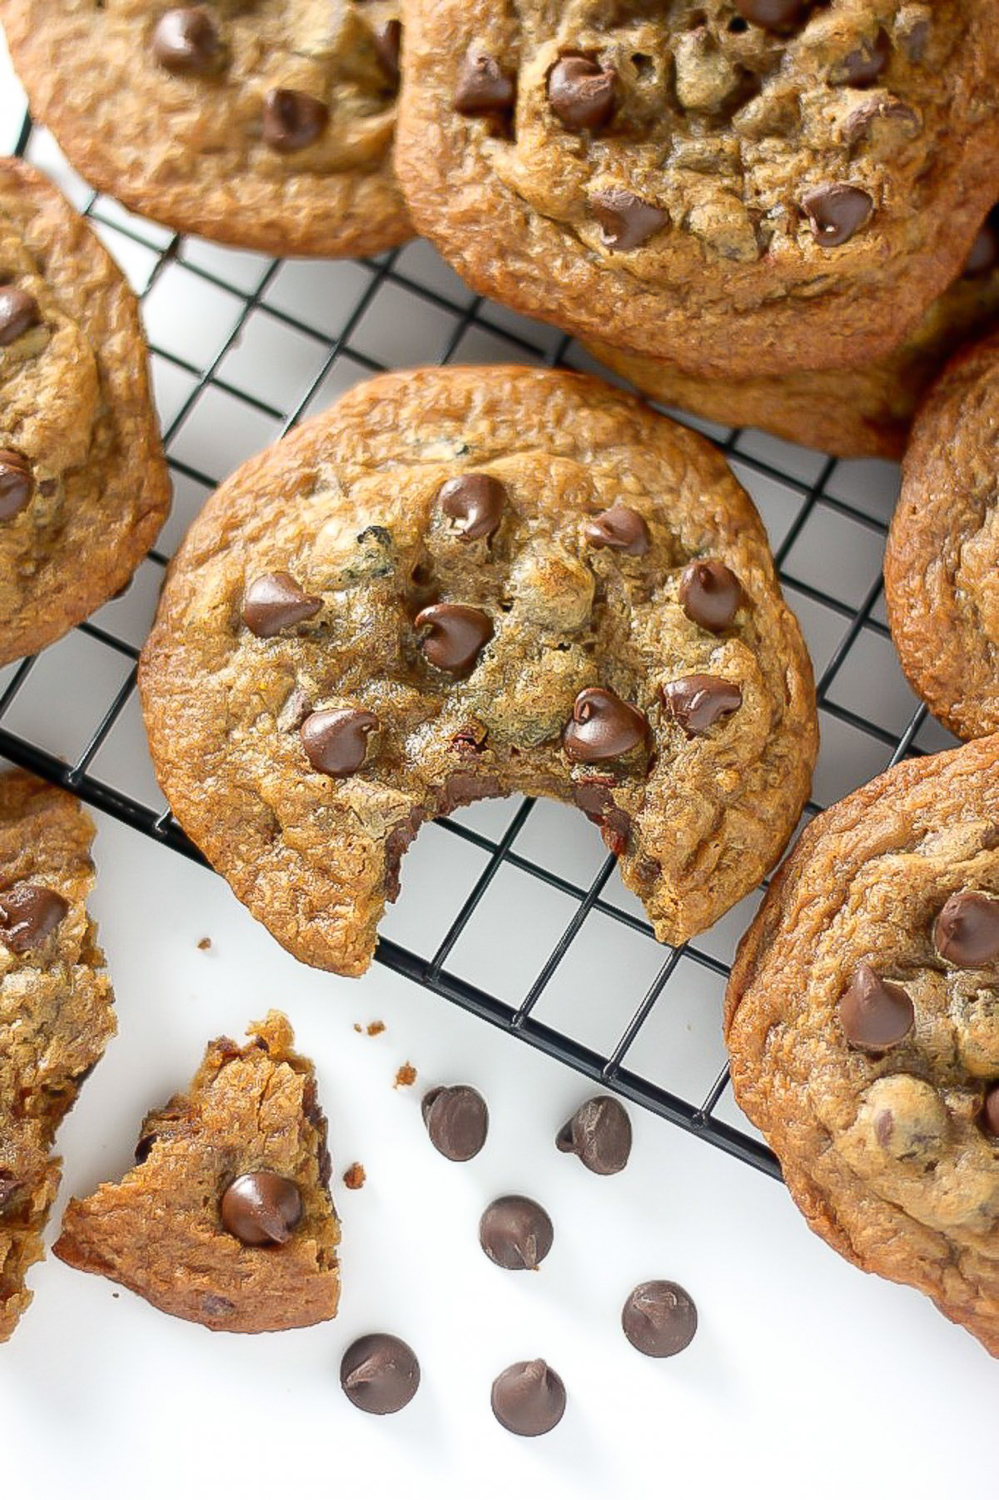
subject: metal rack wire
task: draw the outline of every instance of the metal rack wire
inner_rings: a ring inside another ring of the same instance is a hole
[[[659,1078],[636,1060],[636,1043],[657,1008],[670,1005],[682,964],[721,985],[732,949],[703,938],[680,949],[660,949],[659,972],[637,989],[614,1044],[597,1048],[538,1014],[539,1004],[590,919],[607,918],[646,944],[653,938],[647,921],[616,900],[610,888],[615,860],[606,857],[591,879],[574,880],[517,846],[535,804],[523,799],[500,833],[486,833],[459,816],[435,825],[476,850],[481,866],[439,939],[426,952],[383,938],[377,961],[573,1067],[596,1083],[617,1092],[764,1172],[780,1176],[776,1161],[762,1141],[741,1124],[734,1105],[719,1113],[728,1089],[728,1070],[721,1066],[706,1089],[695,1090],[671,1079],[668,1055]],[[515,319],[457,286],[433,284],[410,268],[403,249],[364,263],[365,279],[335,335],[273,300],[271,293],[283,263],[263,265],[248,291],[245,277],[230,277],[217,258],[189,257],[183,240],[125,215],[94,193],[81,206],[99,231],[154,257],[139,293],[146,302],[171,265],[239,303],[230,327],[208,357],[191,357],[151,342],[152,353],[186,382],[186,392],[164,426],[164,439],[174,478],[208,493],[220,478],[185,459],[177,437],[207,391],[221,392],[286,432],[324,392],[340,365],[359,376],[387,368],[355,336],[367,314],[387,292],[404,293],[442,316],[447,331],[424,361],[459,359],[471,331],[526,361],[578,366],[586,360],[569,338]],[[939,746],[931,720],[891,675],[893,659],[883,655],[889,634],[881,614],[880,554],[890,497],[890,481],[878,474],[878,503],[866,503],[863,471],[736,431],[711,434],[759,501],[761,488],[780,500],[781,518],[770,522],[782,583],[821,640],[816,672],[820,713],[836,752],[837,735],[855,737],[844,784],[834,765],[815,795],[824,802],[906,755]],[[17,704],[30,685],[39,657],[25,658],[0,685],[0,755],[70,789],[93,805],[192,860],[203,859],[170,815],[125,789],[94,765],[123,715],[134,706],[138,645],[116,630],[89,620],[77,632],[118,657],[125,670],[70,762],[17,726]],[[449,960],[501,871],[514,871],[566,897],[573,908],[518,1003],[505,1001],[464,977]],[[318,345],[310,378],[290,409],[283,409],[231,378],[227,365],[249,321],[261,308],[287,330]],[[868,582],[851,566],[847,585],[826,577],[823,563],[800,566],[803,538],[816,529],[818,553],[829,526],[843,527],[850,537],[848,559],[859,551],[868,559]],[[27,119],[16,151],[30,156],[41,138]],[[166,553],[154,549],[148,559],[157,570],[167,566]],[[872,675],[879,677],[874,708],[868,689]]]

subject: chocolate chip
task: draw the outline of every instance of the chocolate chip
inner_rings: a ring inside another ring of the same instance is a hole
[[[869,219],[873,211],[873,201],[867,192],[848,184],[833,184],[813,190],[802,199],[802,207],[808,216],[814,238],[821,247],[835,247],[848,241]]]
[[[386,76],[392,85],[398,85],[400,77],[400,60],[402,33],[402,26],[400,20],[394,18],[387,21],[377,28],[372,36],[376,54]]]
[[[480,473],[468,473],[445,482],[437,492],[436,499],[445,515],[454,523],[453,528],[463,539],[471,541],[491,537],[500,525],[506,500],[506,488],[492,476]]]
[[[739,709],[742,703],[742,692],[738,685],[709,674],[694,674],[664,685],[660,690],[664,706],[668,713],[679,725],[688,738],[692,738],[713,726],[719,719]]]
[[[421,641],[421,649],[430,663],[441,670],[457,674],[469,671],[474,665],[481,649],[494,635],[492,620],[481,610],[466,605],[441,603],[429,606],[418,613],[414,621],[415,629],[428,631]]]
[[[285,89],[270,89],[263,100],[262,137],[265,144],[281,154],[293,153],[314,143],[327,128],[330,116],[327,104],[301,91]]]
[[[595,763],[618,758],[644,742],[649,732],[648,721],[635,707],[621,699],[610,689],[595,687],[582,690],[575,700],[572,719],[563,732],[563,745],[566,755],[574,762]]]
[[[999,1084],[993,1084],[986,1093],[983,1103],[983,1110],[987,1129],[992,1135],[999,1136]]]
[[[13,343],[27,331],[41,322],[41,314],[34,296],[22,289],[11,286],[2,286],[0,290],[0,347],[6,347]]]
[[[564,1414],[566,1403],[566,1392],[562,1380],[542,1359],[513,1364],[502,1372],[493,1383],[491,1395],[492,1410],[498,1422],[515,1435],[532,1437],[545,1434],[556,1426]]]
[[[474,46],[469,48],[461,64],[453,104],[458,113],[471,116],[512,109],[515,101],[515,79],[503,70],[496,58]]]
[[[0,449],[0,521],[10,520],[26,508],[32,496],[34,484],[30,465],[24,457],[12,450]]]
[[[609,1096],[596,1096],[580,1106],[556,1136],[556,1146],[560,1151],[575,1154],[589,1170],[599,1175],[611,1175],[621,1171],[627,1164],[632,1146],[632,1130],[629,1117],[619,1101]]]
[[[643,200],[628,190],[620,189],[605,189],[591,194],[589,199],[590,207],[602,230],[602,242],[608,247],[622,252],[631,250],[641,245],[670,221],[665,211]]]
[[[809,0],[734,0],[736,8],[744,19],[763,28],[771,30],[781,30],[797,24],[804,16],[809,6]]]
[[[499,1198],[487,1207],[480,1220],[479,1235],[481,1247],[494,1263],[505,1269],[535,1269],[551,1250],[554,1232],[550,1217],[540,1205],[526,1197],[510,1195]]]
[[[220,1200],[220,1216],[225,1229],[246,1246],[282,1245],[288,1241],[301,1218],[303,1209],[301,1194],[295,1182],[273,1171],[258,1170],[238,1176],[226,1189]]]
[[[605,68],[592,58],[578,54],[570,54],[559,58],[548,74],[548,99],[555,114],[570,130],[599,130],[608,123],[614,112],[616,73],[612,67]]]
[[[420,1367],[415,1353],[404,1341],[391,1335],[378,1333],[359,1338],[345,1351],[340,1368],[340,1382],[344,1392],[353,1405],[370,1414],[387,1415],[403,1409],[414,1398],[420,1383]]]
[[[299,734],[309,760],[315,769],[332,776],[345,776],[353,774],[363,765],[368,749],[368,737],[380,726],[377,717],[368,711],[359,709],[329,709],[311,713],[300,726]]]
[[[999,900],[981,891],[963,891],[951,895],[941,909],[934,926],[934,943],[941,958],[959,968],[971,969],[993,964],[999,957]]]
[[[622,1326],[627,1339],[639,1352],[654,1358],[670,1357],[680,1352],[690,1344],[697,1330],[697,1310],[688,1293],[675,1282],[659,1280],[639,1284],[627,1298],[622,1311]]]
[[[865,40],[858,49],[848,54],[843,60],[842,66],[844,80],[847,85],[859,88],[869,86],[878,80],[890,62],[891,50],[890,40],[884,29],[880,29],[873,42]]]
[[[729,627],[743,602],[742,588],[736,575],[720,560],[708,558],[692,561],[682,572],[678,590],[678,599],[681,607],[690,620],[703,628],[718,633]]]
[[[25,882],[16,885],[0,894],[0,938],[13,953],[22,954],[38,946],[54,931],[70,910],[68,902],[54,891],[40,885]]]
[[[142,1165],[147,1161],[158,1138],[155,1131],[141,1135],[137,1142],[133,1154],[136,1165]]]
[[[992,272],[999,263],[999,227],[993,223],[991,214],[979,231],[973,243],[964,266],[962,274],[968,277],[983,276]]]
[[[909,1034],[914,1024],[914,1008],[908,993],[898,985],[882,980],[869,964],[863,963],[858,966],[839,1003],[840,1022],[849,1045],[862,1050],[879,1052],[898,1044]]]
[[[589,545],[596,548],[608,547],[632,556],[644,555],[652,544],[646,520],[636,511],[619,503],[588,520],[584,528],[584,536]]]
[[[245,591],[241,619],[254,635],[263,638],[273,637],[285,629],[312,617],[322,608],[322,600],[317,596],[306,594],[289,573],[281,571],[260,576],[252,581]]]
[[[438,1087],[427,1092],[422,1101],[422,1114],[431,1142],[438,1152],[451,1161],[462,1162],[470,1160],[480,1152],[486,1140],[488,1129],[488,1111],[485,1101],[475,1089],[465,1085]]]
[[[15,1194],[23,1185],[15,1175],[7,1169],[0,1168],[0,1210],[2,1210]]]
[[[225,58],[225,49],[214,21],[208,11],[202,7],[185,7],[166,10],[157,22],[152,35],[152,51],[157,62],[169,72],[181,75],[204,75],[218,70]]]

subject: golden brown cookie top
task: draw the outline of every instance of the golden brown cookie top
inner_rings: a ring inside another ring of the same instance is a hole
[[[568,0],[552,6],[533,0],[412,0],[399,134],[398,168],[415,220],[473,284],[571,329],[705,373],[740,375],[848,365],[888,351],[957,272],[999,185],[995,66],[999,49],[989,0],[837,0],[818,6],[802,0],[676,0],[666,5],[639,0]]]
[[[23,1285],[24,1271],[41,1256],[42,1231],[59,1182],[58,1161],[49,1158],[56,1130],[74,1100],[85,1075],[98,1060],[115,1030],[111,987],[85,902],[95,882],[89,851],[95,828],[75,798],[19,770],[0,775],[0,1341],[10,1336],[31,1295]]]
[[[999,466],[994,438],[999,415],[999,336],[995,335],[957,355],[933,388],[916,421],[903,465],[901,496],[891,526],[885,561],[885,583],[890,627],[904,670],[914,689],[949,729],[965,739],[999,730],[999,695],[995,661],[999,648],[999,594],[996,581],[999,558],[999,510],[996,503]]]
[[[0,622],[0,661],[9,661],[54,641],[124,586],[157,534],[168,509],[170,488],[148,391],[145,348],[136,301],[116,266],[89,227],[42,175],[21,161],[0,158]]]
[[[0,16],[35,116],[53,130],[75,167],[97,186],[173,228],[275,253],[369,254],[400,242],[411,232],[390,168],[401,37],[398,0],[260,0],[249,5],[228,0],[192,6],[149,5],[145,0],[107,0],[101,7],[75,0],[2,0]]]
[[[965,1324],[994,1354],[999,1352],[995,1242],[999,1214],[999,739],[992,737],[949,753],[906,762],[834,806],[812,823],[779,873],[739,952],[728,993],[727,1026],[736,1098],[774,1146],[792,1192],[814,1228],[865,1268],[920,1287],[952,1318]]]
[[[235,473],[207,504],[173,564],[139,676],[156,769],[179,820],[247,904],[293,952],[314,964],[356,974],[369,963],[384,902],[396,896],[398,860],[421,822],[472,799],[516,790],[573,801],[599,824],[662,939],[677,942],[706,926],[755,883],[783,847],[806,795],[816,736],[811,672],[795,621],[782,602],[761,524],[751,503],[711,445],[597,381],[562,373],[506,368],[416,370],[375,379]]]
[[[310,1325],[336,1315],[339,1293],[339,1228],[329,1191],[330,1161],[312,1062],[294,1053],[292,1027],[281,1013],[273,1011],[247,1029],[251,1040],[242,1048],[225,1036],[210,1043],[190,1088],[144,1118],[136,1150],[136,1166],[118,1183],[103,1183],[90,1197],[69,1203],[54,1253],[73,1267],[105,1275],[129,1287],[164,1311],[220,1331],[257,1332]]]

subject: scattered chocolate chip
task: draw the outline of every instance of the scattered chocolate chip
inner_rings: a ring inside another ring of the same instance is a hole
[[[780,30],[797,24],[804,16],[811,0],[734,0],[736,8],[744,19],[763,28],[771,30]]]
[[[843,60],[842,66],[844,80],[847,85],[859,88],[869,86],[878,80],[888,65],[891,55],[891,43],[885,29],[880,29],[873,42],[865,40],[858,49],[848,54]]]
[[[934,943],[941,958],[957,967],[969,969],[993,964],[999,957],[999,899],[980,891],[963,891],[951,895],[940,911],[934,926]]]
[[[681,607],[690,620],[703,628],[717,633],[729,628],[743,600],[742,588],[736,575],[720,560],[708,558],[692,561],[684,570],[679,581],[678,598]]]
[[[697,1313],[695,1305],[686,1291],[675,1282],[660,1280],[640,1284],[629,1295],[622,1311],[622,1326],[627,1339],[640,1352],[655,1359],[676,1355],[690,1344],[697,1330]]]
[[[498,1376],[492,1386],[491,1403],[494,1416],[502,1426],[515,1435],[531,1437],[545,1434],[556,1426],[564,1414],[566,1403],[565,1387],[560,1377],[542,1359],[512,1364]]]
[[[983,1103],[983,1110],[987,1128],[991,1134],[999,1136],[999,1084],[993,1084],[986,1093]]]
[[[738,685],[709,674],[694,674],[664,685],[660,690],[665,709],[678,724],[688,738],[692,738],[710,728],[721,718],[738,710],[742,703],[742,692]]]
[[[422,1099],[422,1114],[431,1142],[438,1152],[451,1161],[462,1162],[470,1160],[480,1152],[486,1140],[488,1129],[488,1110],[485,1101],[475,1089],[465,1085],[432,1088]]]
[[[417,614],[414,623],[416,630],[427,630],[420,643],[423,652],[429,662],[441,670],[453,673],[465,673],[473,667],[482,648],[494,635],[492,620],[481,610],[466,605],[442,603],[428,606]]]
[[[152,35],[152,51],[157,62],[170,73],[181,75],[204,75],[217,71],[224,61],[226,51],[213,18],[204,7],[179,7],[164,12],[157,22]]]
[[[303,1208],[300,1190],[295,1182],[273,1171],[258,1170],[238,1176],[226,1189],[220,1200],[220,1216],[225,1229],[246,1246],[282,1245],[289,1240],[302,1215]]]
[[[914,1008],[908,993],[898,985],[882,980],[869,964],[863,962],[856,969],[839,1002],[840,1019],[848,1044],[861,1050],[878,1052],[898,1044],[909,1034],[914,1024]]]
[[[362,1164],[354,1161],[349,1168],[344,1171],[342,1179],[345,1187],[350,1190],[358,1190],[362,1188],[366,1180],[366,1173]]]
[[[459,113],[471,116],[512,109],[515,101],[515,79],[502,69],[498,61],[480,48],[471,46],[465,56],[460,67],[457,87],[453,103]]]
[[[815,241],[822,247],[835,247],[848,241],[869,219],[873,211],[873,201],[866,191],[847,184],[834,184],[813,190],[802,199],[802,207],[808,216]]]
[[[490,1259],[500,1267],[512,1270],[537,1268],[551,1250],[554,1233],[551,1219],[543,1208],[531,1199],[516,1195],[500,1197],[487,1207],[480,1220],[479,1237],[482,1248]]]
[[[333,776],[345,776],[353,774],[362,766],[367,755],[369,735],[380,726],[377,717],[365,709],[326,709],[311,713],[303,722],[299,730],[300,738],[310,762],[315,769]]]
[[[637,511],[620,504],[616,504],[585,522],[584,535],[588,545],[597,548],[607,547],[631,556],[642,556],[650,549],[651,537],[645,520]]]
[[[370,1414],[385,1415],[397,1412],[409,1404],[417,1392],[420,1382],[420,1367],[415,1353],[404,1341],[391,1335],[378,1333],[365,1336],[355,1341],[344,1354],[340,1369],[340,1382],[344,1392],[353,1405]]]
[[[607,247],[620,251],[629,251],[641,245],[670,221],[665,211],[647,202],[625,189],[604,189],[591,194],[589,199],[590,207],[602,230],[601,239]]]
[[[16,885],[0,894],[0,938],[13,953],[22,954],[38,946],[53,932],[69,911],[69,904],[64,898],[46,887],[26,882]]]
[[[993,223],[992,214],[982,226],[973,243],[964,266],[962,274],[969,277],[983,276],[992,272],[999,263],[999,226]]]
[[[41,322],[41,314],[34,296],[22,289],[11,286],[2,286],[0,290],[0,347],[6,347],[13,343],[27,331]]]
[[[390,83],[397,86],[400,78],[400,63],[402,28],[400,20],[394,18],[387,21],[377,28],[372,36],[376,54],[384,72]]]
[[[23,456],[12,450],[0,449],[0,521],[10,520],[26,508],[32,496],[34,484],[30,463]]]
[[[621,699],[610,689],[594,687],[582,690],[575,700],[572,719],[563,732],[563,747],[569,759],[575,762],[595,763],[618,758],[644,742],[649,732],[648,721],[635,707]]]
[[[556,1146],[560,1151],[575,1154],[589,1170],[599,1175],[610,1175],[620,1172],[627,1164],[632,1146],[632,1130],[629,1116],[617,1099],[609,1096],[597,1096],[582,1104],[556,1135]]]
[[[454,523],[453,529],[464,539],[469,541],[491,537],[500,525],[506,500],[506,490],[501,482],[489,475],[480,473],[468,473],[446,481],[437,492],[436,499],[445,515]]]
[[[265,144],[281,154],[293,153],[314,143],[326,129],[329,122],[329,109],[324,102],[300,91],[285,89],[270,89],[263,100],[262,137]]]
[[[289,573],[281,571],[260,576],[252,581],[245,591],[241,619],[254,635],[263,638],[273,637],[285,629],[312,617],[322,608],[322,600],[317,596],[306,594]]]
[[[577,131],[587,130],[598,131],[608,123],[614,112],[616,73],[612,67],[603,67],[591,57],[578,54],[569,54],[560,58],[551,69],[548,76],[548,99],[555,114],[569,129]]]

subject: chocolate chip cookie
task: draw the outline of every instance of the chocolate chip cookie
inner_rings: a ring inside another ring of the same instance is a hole
[[[96,830],[76,799],[21,771],[0,774],[0,1342],[9,1338],[33,1295],[25,1286],[25,1272],[43,1256],[42,1236],[60,1181],[60,1158],[50,1155],[58,1127],[115,1030],[112,990],[85,903],[95,881],[89,851]]]
[[[339,1295],[339,1226],[329,1192],[330,1160],[312,1063],[293,1052],[293,1031],[284,1015],[274,1011],[247,1030],[252,1041],[242,1048],[225,1036],[211,1042],[189,1090],[145,1116],[135,1153],[137,1165],[118,1183],[103,1183],[89,1198],[70,1200],[53,1253],[74,1268],[101,1274],[139,1294],[161,1310],[217,1330],[253,1333],[308,1326],[336,1316]]]
[[[977,236],[962,275],[930,306],[916,330],[890,355],[849,370],[804,370],[782,375],[750,376],[740,380],[710,379],[686,372],[675,363],[626,354],[596,340],[587,345],[600,361],[627,379],[650,398],[732,427],[757,427],[794,442],[842,457],[874,456],[901,459],[917,407],[946,362],[967,339],[989,332],[999,317],[999,214],[994,209]]]
[[[0,664],[35,651],[64,635],[126,584],[158,533],[169,508],[170,486],[148,389],[145,345],[134,297],[95,234],[42,175],[19,160],[0,160]]]
[[[543,6],[539,0],[410,0],[396,165],[415,222],[476,289],[579,334],[723,379],[850,366],[888,354],[961,269],[982,219],[999,194],[999,37],[990,0],[681,0],[563,1]]]
[[[995,668],[999,644],[999,533],[997,425],[999,421],[999,335],[995,335],[955,357],[920,410],[903,464],[901,495],[891,525],[885,559],[885,585],[889,624],[907,678],[932,711],[959,738],[972,738],[999,730],[999,679]]]
[[[992,737],[947,753],[904,763],[835,805],[811,824],[775,878],[758,916],[741,944],[727,996],[727,1032],[736,1098],[776,1151],[792,1194],[814,1230],[855,1264],[928,1293],[945,1315],[967,1327],[993,1355],[999,1355],[999,1265],[995,1256],[999,1200],[999,738]]]
[[[677,943],[707,926],[758,881],[783,848],[806,796],[817,741],[811,670],[796,623],[781,599],[764,533],[751,503],[710,444],[597,381],[563,373],[500,367],[433,369],[385,375],[353,390],[337,405],[242,467],[212,496],[174,561],[139,671],[144,711],[156,771],[178,819],[251,910],[300,959],[350,975],[370,962],[384,905],[397,894],[399,860],[422,822],[478,798],[520,792],[573,802],[597,823],[661,940]]]
[[[412,233],[389,163],[395,120],[401,34],[398,0],[257,0],[252,5],[231,0],[179,8],[133,0],[0,0],[0,18],[35,117],[51,128],[76,169],[93,185],[173,229],[273,254],[364,255],[401,243]]]

